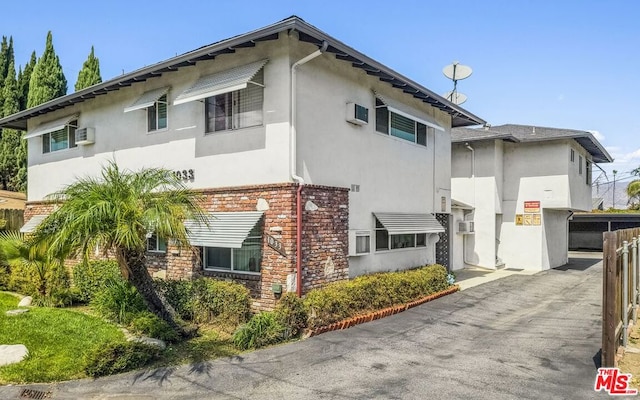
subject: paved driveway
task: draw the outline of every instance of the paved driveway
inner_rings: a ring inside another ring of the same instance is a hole
[[[581,399],[607,397],[604,393],[598,395],[593,390],[600,341],[601,263],[596,259],[574,259],[567,267],[530,276],[514,275],[451,295],[387,318],[342,331],[328,333],[296,343],[279,346],[229,359],[222,359],[202,364],[127,374],[95,380],[84,380],[29,388],[53,391],[54,399],[350,399]],[[0,399],[16,399],[23,387],[0,387]]]

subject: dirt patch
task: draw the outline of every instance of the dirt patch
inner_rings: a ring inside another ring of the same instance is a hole
[[[640,390],[640,322],[632,328],[629,338],[627,350],[618,364],[618,366],[622,372],[632,374],[632,379],[631,383],[632,387]]]

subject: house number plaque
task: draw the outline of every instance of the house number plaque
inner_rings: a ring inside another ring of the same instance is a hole
[[[286,253],[283,246],[281,241],[277,239],[270,235],[266,234],[267,243],[269,247],[270,247],[276,251],[281,255],[286,257]]]
[[[187,170],[178,170],[174,171],[174,173],[177,179],[182,180],[189,181],[193,181],[195,178],[195,170],[193,169],[189,169]]]

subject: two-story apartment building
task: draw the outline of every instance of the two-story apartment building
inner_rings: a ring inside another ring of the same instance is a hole
[[[280,289],[302,293],[323,283],[377,271],[401,269],[435,262],[434,246],[442,229],[433,214],[450,212],[450,128],[481,124],[483,120],[398,73],[364,55],[294,16],[275,24],[203,47],[1,119],[0,126],[26,130],[28,143],[28,200],[24,231],[32,230],[52,209],[45,197],[81,176],[96,176],[109,159],[126,168],[161,167],[175,171],[188,187],[206,194],[205,210],[213,215],[211,228],[189,226],[193,249],[179,249],[163,238],[149,237],[147,261],[152,272],[172,278],[211,276],[243,282],[251,289],[257,308],[271,307]]]
[[[502,266],[521,269],[543,270],[564,265],[568,260],[568,219],[574,211],[591,211],[591,172],[593,164],[611,162],[612,158],[592,134],[584,131],[517,125],[512,124],[479,129],[459,128],[452,130],[452,197],[454,201],[453,269],[459,269],[467,265],[495,268]]]

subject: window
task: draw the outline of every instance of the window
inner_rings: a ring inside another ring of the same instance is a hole
[[[255,273],[260,271],[262,252],[262,237],[261,233],[262,229],[261,224],[257,224],[252,230],[242,244],[242,248],[206,247],[203,248],[203,267],[207,270],[230,271],[246,273]]]
[[[582,156],[579,156],[578,159],[578,171],[581,176],[582,173]]]
[[[376,218],[376,251],[385,250],[407,248],[426,247],[426,233],[415,233],[390,235],[379,220]]]
[[[570,161],[573,162],[575,161],[575,153],[574,149],[570,149]]]
[[[247,85],[245,89],[238,90],[209,97],[205,99],[206,129],[206,133],[230,130],[262,125],[263,121],[263,70],[261,69]]]
[[[586,160],[585,164],[586,174],[586,183],[587,185],[591,185],[591,165],[590,161]]]
[[[356,254],[363,254],[370,253],[370,234],[367,230],[363,232],[356,232]]]
[[[155,234],[152,234],[151,236],[147,238],[147,251],[152,252],[159,252],[166,253],[167,249],[167,245],[166,240],[162,238],[158,238]]]
[[[430,132],[435,132],[435,128],[423,124],[405,116],[389,111],[387,107],[380,99],[376,98],[376,131],[385,134],[403,139],[423,146],[427,146],[427,134]]]
[[[148,132],[150,132],[167,128],[167,95],[163,94],[154,104],[147,108]]]
[[[48,153],[70,148],[77,147],[75,140],[75,133],[77,126],[77,121],[72,121],[63,128],[59,130],[47,133],[42,136],[42,149],[43,153]]]

